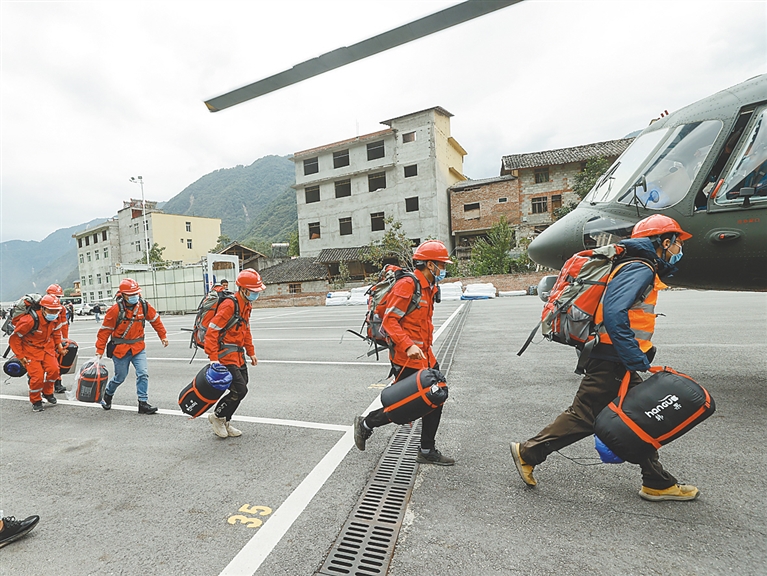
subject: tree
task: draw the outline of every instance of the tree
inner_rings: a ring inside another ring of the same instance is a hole
[[[339,264],[339,274],[333,281],[333,288],[337,290],[343,289],[346,285],[351,279],[349,269],[345,261],[341,261]]]
[[[611,164],[605,157],[600,156],[587,161],[585,168],[575,176],[574,180],[573,191],[579,196],[579,201],[583,199],[593,187],[597,181],[609,168]],[[554,210],[553,215],[555,219],[559,219],[576,208],[579,202],[573,202]]]
[[[413,270],[413,242],[405,233],[402,229],[402,222],[395,221],[393,217],[386,217],[385,222],[386,231],[380,243],[371,242],[369,246],[366,254],[362,256],[363,261],[369,262],[379,269],[383,268],[384,260],[391,258],[396,258],[403,267],[409,270]]]
[[[169,262],[163,258],[162,254],[166,248],[165,247],[161,247],[155,241],[149,251],[149,263],[158,268],[163,268],[168,266]],[[146,264],[146,254],[133,262],[135,263]]]
[[[224,234],[223,234],[218,237],[217,241],[217,245],[215,247],[213,251],[215,252],[219,252],[228,246],[232,241],[230,237]]]
[[[512,259],[509,253],[514,243],[514,231],[504,216],[501,216],[499,220],[489,231],[486,239],[479,239],[472,247],[472,273],[478,276],[490,274],[503,274],[508,273],[511,267]]]
[[[291,257],[297,256],[296,257],[300,256],[299,236],[297,228],[290,233],[289,238],[289,246],[288,255]]]

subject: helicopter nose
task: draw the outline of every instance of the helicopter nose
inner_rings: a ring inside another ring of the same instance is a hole
[[[593,211],[580,207],[554,223],[536,237],[528,247],[528,254],[532,260],[541,265],[551,268],[560,269],[565,261],[575,253],[584,249],[583,236],[584,223],[595,215]]]

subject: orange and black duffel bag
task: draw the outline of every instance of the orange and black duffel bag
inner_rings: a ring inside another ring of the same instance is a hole
[[[381,394],[381,401],[384,407],[384,412],[393,423],[404,424],[414,421],[426,415],[443,404],[447,400],[448,390],[445,378],[437,369],[423,369],[397,381],[384,389]]]
[[[226,366],[216,363],[206,365],[201,369],[190,384],[183,388],[179,395],[178,403],[182,411],[194,418],[200,416],[213,406],[231,385],[232,376]]]
[[[715,402],[706,390],[691,378],[668,367],[652,367],[653,376],[628,390],[630,375],[628,371],[622,382],[617,398],[601,411],[595,421],[594,430],[597,437],[618,457],[628,462],[639,463],[651,455],[656,450],[681,436],[715,412]]]
[[[77,382],[76,397],[78,401],[85,402],[98,402],[101,400],[109,378],[108,369],[97,360],[90,360],[83,365],[78,375]]]
[[[66,350],[63,356],[59,356],[60,375],[69,374],[74,372],[75,368],[78,350],[78,346],[76,342],[70,339],[63,339],[62,344]]]

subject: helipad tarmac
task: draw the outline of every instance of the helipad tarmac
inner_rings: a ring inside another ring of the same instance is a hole
[[[0,389],[0,506],[6,515],[40,514],[40,524],[28,537],[1,549],[0,573],[25,575],[148,574],[206,574],[311,575],[318,571],[395,430],[393,425],[376,431],[364,452],[356,451],[351,436],[351,420],[374,404],[388,373],[387,364],[364,357],[365,344],[343,330],[360,328],[362,307],[258,309],[251,319],[259,365],[250,369],[251,387],[235,418],[244,436],[222,440],[213,435],[205,418],[190,420],[177,409],[177,394],[206,362],[200,353],[191,365],[187,338],[192,316],[164,316],[172,344],[165,350],[149,328],[150,401],[162,409],[154,416],[137,415],[133,372],[118,390],[110,413],[95,405],[66,401],[34,414],[26,397],[26,379],[4,379]],[[437,438],[439,449],[457,459],[455,467],[420,466],[392,561],[389,575],[602,574],[767,574],[767,499],[762,486],[767,467],[764,420],[767,413],[767,294],[673,291],[661,295],[656,338],[659,364],[667,364],[696,378],[717,400],[717,413],[693,431],[660,451],[663,464],[682,481],[697,484],[703,495],[690,503],[647,503],[637,496],[641,477],[634,465],[596,465],[594,446],[587,439],[554,455],[536,470],[539,486],[529,490],[518,477],[509,459],[508,442],[530,437],[568,405],[578,385],[572,349],[547,342],[532,346],[520,359],[515,353],[540,315],[541,302],[535,297],[506,298],[472,303],[449,376],[450,394]],[[76,320],[70,334],[81,345],[80,364],[92,354],[97,325],[93,318]],[[435,326],[442,338],[461,302],[446,302],[436,306]],[[65,386],[72,387],[74,376],[64,376]]]

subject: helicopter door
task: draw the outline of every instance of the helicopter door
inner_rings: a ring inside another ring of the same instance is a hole
[[[767,107],[763,107],[755,112],[733,152],[731,160],[708,197],[708,211],[713,212],[739,210],[750,211],[767,208]]]

